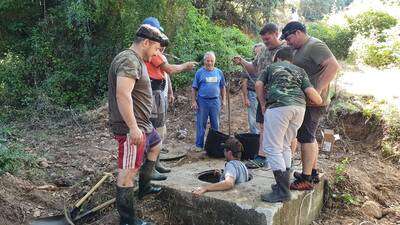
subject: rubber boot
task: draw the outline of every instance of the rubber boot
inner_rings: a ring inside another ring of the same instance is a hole
[[[120,225],[150,225],[151,223],[146,222],[140,219],[136,218],[135,210],[134,189],[133,187],[118,187],[117,185],[116,203],[116,207],[118,212],[120,216]]]
[[[284,202],[290,200],[291,196],[289,188],[289,172],[287,171],[283,172],[279,170],[275,171],[273,171],[275,179],[278,187],[271,192],[266,194],[262,194],[261,199],[264,201],[272,203],[280,202]]]
[[[278,187],[277,184],[271,184],[271,186],[272,190],[276,189]],[[290,174],[291,168],[286,168],[286,171],[289,172],[289,176]],[[290,180],[290,177],[289,178]]]
[[[152,186],[150,182],[151,180],[151,176],[154,169],[155,163],[155,161],[151,161],[147,159],[145,163],[142,166],[140,170],[139,177],[139,187],[138,198],[141,199],[146,195],[149,194],[153,194],[161,192],[161,188]]]
[[[160,173],[167,173],[171,172],[171,169],[164,166],[160,163],[160,161],[159,156],[156,161],[156,165],[155,166],[156,170]]]
[[[155,169],[154,167],[151,174],[151,180],[159,181],[166,180],[167,178],[167,176],[162,174]]]

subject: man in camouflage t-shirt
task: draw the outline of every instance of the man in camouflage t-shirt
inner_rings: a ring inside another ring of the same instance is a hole
[[[313,189],[313,183],[319,183],[319,176],[317,172],[318,146],[315,138],[320,118],[326,113],[326,109],[330,101],[329,96],[329,89],[330,83],[334,78],[340,67],[335,57],[324,42],[308,35],[305,26],[299,22],[295,21],[287,24],[282,31],[281,39],[285,39],[289,45],[295,49],[293,64],[297,65],[305,70],[309,77],[310,81],[323,98],[323,103],[319,105],[307,103],[305,115],[303,123],[298,132],[297,138],[301,145],[302,157],[302,173],[295,172],[294,176],[297,180],[291,185],[291,189],[298,190],[308,190]]]
[[[160,188],[153,187],[150,183],[151,174],[160,151],[159,144],[161,140],[158,134],[153,127],[150,121],[150,117],[152,106],[152,93],[150,81],[144,61],[157,54],[161,47],[167,46],[168,40],[157,28],[147,25],[143,25],[137,30],[135,39],[130,48],[119,53],[113,60],[110,67],[108,77],[108,95],[110,126],[115,138],[118,143],[118,173],[117,182],[116,205],[120,218],[120,225],[142,225],[149,224],[135,217],[134,186],[134,177],[140,167],[139,182],[139,198],[142,198],[145,194],[156,193],[160,191]],[[146,151],[147,153],[147,159],[142,166],[142,160]]]
[[[264,131],[263,135],[264,145],[264,149],[269,164],[274,174],[276,184],[273,189],[273,192],[262,195],[262,200],[269,202],[282,202],[290,199],[289,182],[289,173],[291,165],[291,142],[296,137],[297,131],[301,126],[304,116],[307,96],[311,102],[319,104],[323,101],[317,92],[312,86],[304,70],[290,63],[292,59],[293,53],[290,47],[285,47],[276,52],[275,61],[279,61],[268,66],[261,74],[256,84],[256,92],[260,100],[260,103],[264,108],[266,104],[265,114]],[[267,89],[267,102],[264,101],[265,89]]]
[[[273,57],[278,50],[285,46],[285,44],[279,40],[279,30],[277,25],[273,23],[267,23],[261,30],[259,34],[264,44],[262,48],[260,53],[256,55],[255,59],[251,62],[246,61],[246,60],[239,56],[234,57],[235,64],[240,65],[250,74],[255,74],[258,76],[260,76],[262,70],[263,70],[269,65],[273,62]],[[263,149],[263,137],[264,136],[260,135],[260,146],[259,150],[258,155],[254,160],[246,164],[249,168],[253,168],[262,167],[265,165],[265,157]],[[262,134],[264,125],[264,119],[260,104],[258,104],[256,117],[256,121],[259,125],[259,133]]]

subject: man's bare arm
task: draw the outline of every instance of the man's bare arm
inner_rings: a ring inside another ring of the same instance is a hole
[[[304,91],[307,97],[313,104],[318,105],[322,104],[323,101],[320,95],[316,90],[316,89],[312,87],[309,87],[304,90],[306,91]]]
[[[252,62],[249,62],[244,59],[240,56],[235,56],[233,60],[236,63],[234,64],[241,65],[248,73],[253,74],[254,74],[258,71],[256,71],[256,67],[254,66]]]
[[[189,71],[193,69],[197,64],[197,62],[186,62],[182,64],[173,64],[165,63],[161,65],[161,69],[168,73],[170,75],[178,73],[185,71]]]
[[[315,88],[319,94],[321,91],[327,88],[329,88],[328,87],[330,83],[335,77],[340,68],[340,66],[334,56],[332,56],[324,61],[321,65],[324,67],[324,70],[317,82],[317,87]]]
[[[192,87],[192,109],[196,110],[198,109],[197,100],[196,102],[197,94],[197,89],[196,89]]]
[[[194,194],[199,195],[200,195],[206,192],[213,191],[221,191],[228,190],[233,188],[235,183],[234,178],[230,176],[227,176],[224,181],[221,181],[217,183],[207,185],[207,186],[197,188],[197,189],[193,191]]]
[[[221,88],[220,93],[221,95],[222,105],[223,107],[226,103],[226,89],[224,86],[223,88]]]
[[[136,119],[133,110],[133,103],[131,94],[135,84],[135,79],[125,77],[117,76],[116,93],[116,98],[119,111],[123,119],[127,125],[129,127],[133,144],[138,144],[141,142],[142,134],[139,128],[138,128]]]

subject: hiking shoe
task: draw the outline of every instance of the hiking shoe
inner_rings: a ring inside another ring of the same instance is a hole
[[[294,181],[290,186],[290,190],[297,190],[301,191],[308,190],[313,190],[314,188],[313,184],[310,182],[302,178]]]
[[[248,169],[254,169],[261,168],[267,166],[266,159],[263,157],[257,156],[255,159],[251,160],[250,160],[245,164]]]
[[[196,152],[203,152],[203,148],[199,147],[196,146],[196,148],[195,146],[193,150]]]
[[[314,184],[318,184],[320,181],[319,175],[318,173],[316,174],[312,174],[311,177],[311,182]],[[302,179],[302,173],[300,172],[295,172],[294,171],[293,176],[296,180],[301,179]]]

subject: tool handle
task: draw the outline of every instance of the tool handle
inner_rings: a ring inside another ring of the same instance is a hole
[[[106,207],[110,205],[116,201],[116,198],[114,198],[110,200],[101,204],[86,212],[77,216],[75,219],[76,220],[78,220],[88,215],[93,213]]]
[[[92,188],[89,192],[76,203],[74,207],[77,208],[79,208],[89,197],[106,179],[112,175],[111,173],[105,173],[105,174],[99,182],[93,187]]]

